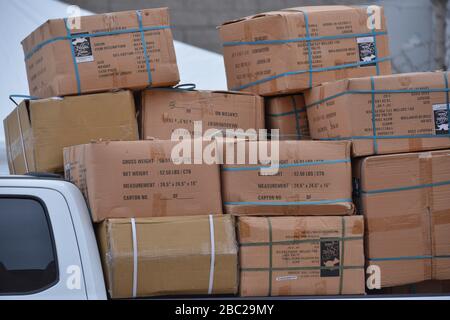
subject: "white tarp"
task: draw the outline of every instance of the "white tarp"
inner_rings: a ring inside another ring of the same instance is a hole
[[[0,67],[1,73],[0,96],[0,174],[8,174],[4,139],[3,120],[15,106],[8,98],[10,94],[29,94],[22,48],[20,42],[30,33],[40,25],[49,19],[66,17],[68,5],[54,0],[0,0],[0,34],[2,41],[0,53]],[[182,83],[195,83],[199,89],[226,90],[226,80],[222,55],[179,42],[175,42],[175,49]],[[91,13],[82,9],[81,15],[86,15]]]

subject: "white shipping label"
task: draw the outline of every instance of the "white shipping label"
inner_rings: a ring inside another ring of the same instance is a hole
[[[94,61],[90,39],[89,37],[78,37],[80,38],[76,38],[72,39],[72,45],[74,50],[75,58],[77,63],[90,62]]]
[[[435,134],[438,135],[445,135],[449,133],[448,112],[449,107],[447,107],[447,104],[437,104],[433,105],[433,113],[435,130]]]
[[[369,62],[377,60],[375,44],[375,40],[373,36],[369,36],[365,37],[358,37],[357,40],[360,62],[366,63],[360,66],[362,67],[369,66],[374,66],[375,64],[376,63],[371,63]]]

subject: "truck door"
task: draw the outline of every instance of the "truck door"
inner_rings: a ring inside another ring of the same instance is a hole
[[[62,194],[55,190],[44,188],[32,188],[0,187],[0,299],[87,299],[81,262],[76,236],[67,202]]]

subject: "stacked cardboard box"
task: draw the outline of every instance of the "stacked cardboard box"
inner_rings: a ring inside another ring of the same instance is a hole
[[[278,142],[279,150],[273,152],[279,155],[278,161],[266,166],[261,163],[250,164],[250,160],[256,153],[260,154],[265,143],[270,151],[276,142],[272,141],[263,142],[253,141],[235,141],[227,140],[224,147],[219,148],[219,157],[225,159],[229,156],[229,152],[237,153],[242,145],[245,149],[246,157],[246,164],[224,164],[221,169],[222,191],[225,212],[231,214],[259,215],[263,214],[276,215],[351,215],[354,211],[352,199],[350,146],[348,142],[287,141]],[[263,174],[264,169],[270,169],[271,165],[274,171],[267,175]]]
[[[61,171],[82,190],[90,207],[97,234],[108,292],[114,298],[177,294],[236,294],[239,286],[241,296],[359,294],[365,293],[364,265],[381,267],[381,288],[432,280],[450,280],[450,209],[447,204],[450,190],[450,150],[431,151],[450,148],[448,72],[391,75],[385,17],[380,6],[373,21],[367,7],[326,6],[293,8],[256,15],[225,23],[220,27],[229,90],[247,91],[200,91],[178,86],[179,77],[167,9],[149,9],[69,19],[49,20],[23,41],[30,93],[38,98],[23,102],[4,120],[10,172]],[[335,141],[253,141],[217,138],[216,142],[197,139],[180,145],[178,137],[195,134],[195,121],[201,121],[201,134],[233,129],[235,136],[266,128],[280,130],[281,140],[339,140]],[[352,194],[352,160],[356,200],[361,216],[355,216]],[[137,96],[137,106],[130,91],[106,92],[121,89],[143,90]],[[212,163],[204,162],[204,150],[210,151]],[[263,99],[257,95],[265,96],[266,126]],[[233,215],[237,215],[237,236]],[[178,141],[169,140],[175,132]]]
[[[267,130],[278,129],[279,131],[279,140],[310,140],[309,128],[303,93],[298,95],[281,96],[273,97],[265,99],[266,113]]]
[[[303,99],[300,95],[305,90],[323,83],[346,78],[391,74],[386,24],[383,10],[380,6],[377,30],[370,29],[367,22],[369,18],[367,8],[363,7],[337,6],[317,6],[293,8],[259,14],[224,23],[219,27],[223,45],[228,87],[237,90],[245,90],[268,96],[287,94],[292,96],[280,96],[274,99],[266,98],[268,125],[268,129],[280,129],[281,138],[294,140],[309,138]]]
[[[286,9],[258,14],[227,22],[221,25],[219,29],[224,49],[224,57],[228,86],[234,90],[242,90],[254,92],[264,96],[295,93],[318,85],[322,83],[341,79],[391,73],[386,23],[382,8],[379,6],[379,24],[370,29],[368,22],[369,14],[366,6],[312,6]]]
[[[153,217],[193,215],[222,214],[222,205],[220,191],[219,165],[197,164],[199,159],[193,158],[188,160],[190,164],[175,164],[172,157],[172,149],[179,143],[169,140],[130,141],[100,142],[74,146],[64,149],[64,155],[66,178],[74,182],[84,193],[89,203],[94,222],[99,222],[109,218]]]
[[[441,281],[437,280],[428,280],[423,282],[400,286],[385,288],[379,291],[384,294],[399,295],[409,294],[407,295],[424,294],[448,294],[450,291],[450,281],[448,280]]]
[[[146,139],[151,138],[170,139],[173,133],[182,135],[181,128],[187,134],[194,136],[195,122],[200,122],[201,127],[200,136],[210,130],[209,134],[214,135],[211,131],[242,130],[244,134],[248,129],[260,130],[265,128],[264,119],[264,106],[262,98],[251,93],[223,91],[215,91],[172,89],[165,88],[163,89],[150,89],[142,92],[141,103],[141,138]]]
[[[138,133],[135,106],[132,93],[128,91],[115,92],[34,100],[25,100],[8,115],[4,122],[8,161],[11,174],[23,174],[29,172],[44,172],[63,173],[63,148],[73,145],[90,142],[92,140],[138,140]]]
[[[364,270],[363,235],[364,226],[362,217],[358,216],[338,217],[238,217],[238,235],[240,244],[240,265],[241,271],[240,294],[246,296],[327,295],[350,294],[361,294],[365,293]]]
[[[446,235],[450,211],[442,200],[446,196],[446,176],[450,174],[450,164],[444,160],[449,151],[433,151],[450,147],[449,128],[450,102],[448,72],[431,72],[391,75],[385,20],[382,7],[369,7],[326,6],[294,8],[255,15],[225,23],[219,28],[224,45],[224,56],[229,88],[251,91],[266,96],[277,96],[266,98],[267,127],[280,129],[281,139],[303,139],[301,121],[307,119],[311,139],[325,141],[351,141],[356,188],[364,190],[354,199],[360,203],[360,213],[364,215],[367,229],[365,234],[367,265],[381,267],[381,287],[413,283],[429,279],[448,279],[448,248],[450,241]],[[225,211],[243,214],[255,214],[256,198],[264,199],[261,190],[268,182],[255,185],[255,181],[266,179],[244,171],[237,174],[246,176],[233,191],[229,186],[236,186],[238,179],[228,172],[222,172]],[[283,174],[275,177],[273,185],[282,186]],[[291,195],[283,189],[278,196],[285,201]],[[378,154],[394,154],[390,156],[356,158]],[[400,154],[414,151],[432,151],[420,154]],[[272,212],[279,215],[278,205]],[[304,157],[315,154],[307,151]],[[227,198],[235,200],[227,205]],[[262,213],[269,214],[269,210],[262,209]],[[303,107],[308,115],[302,116]],[[252,191],[243,192],[244,187]],[[266,290],[260,286],[259,292]]]
[[[109,293],[112,298],[142,297],[158,295],[183,294],[233,294],[237,292],[238,283],[237,270],[237,248],[235,238],[234,224],[230,216],[192,216],[186,217],[123,219],[108,219],[100,224],[98,230],[98,238],[104,267],[104,271]]]
[[[450,210],[443,199],[448,196],[447,180],[450,176],[450,163],[448,159],[449,150],[433,151],[450,147],[448,124],[449,115],[448,72],[424,72],[349,79],[327,83],[311,89],[304,94],[312,138],[319,140],[352,140],[352,157],[370,156],[354,159],[353,167],[359,213],[364,214],[366,225],[366,248],[367,266],[379,266],[382,288],[410,284],[432,279],[444,280],[450,278],[448,261],[450,240],[447,236]],[[418,153],[407,153],[412,151],[430,151]]]
[[[350,144],[346,142],[288,141],[252,141],[225,139],[219,142],[219,157],[228,161],[233,158],[235,164],[224,164],[221,171],[222,183],[222,193],[225,212],[238,216],[238,239],[240,250],[240,295],[245,296],[252,296],[356,294],[364,293],[363,221],[361,217],[353,217],[354,208],[351,197],[351,179]],[[251,159],[257,154],[261,155],[261,147],[271,151],[271,155],[278,154],[279,159],[272,159],[272,163],[253,163]],[[240,165],[238,151],[245,147],[245,163]],[[273,150],[274,143],[279,145],[279,150]]]
[[[327,83],[309,90],[305,95],[311,135],[313,139],[322,140],[352,140],[352,155],[356,157],[369,155],[441,149],[450,147],[448,124],[449,85],[448,84],[449,72],[423,72],[349,79]]]
[[[173,129],[180,128],[193,132],[193,121],[206,121],[205,129],[264,128],[263,99],[251,93],[213,92],[186,90],[169,87],[178,83],[179,77],[167,8],[121,12],[70,19],[49,20],[23,41],[30,93],[38,98],[22,103],[5,122],[9,146],[11,172],[46,171],[61,172],[63,168],[63,147],[65,176],[82,190],[90,207],[93,221],[96,225],[107,286],[112,298],[137,297],[166,294],[234,294],[237,290],[237,251],[233,218],[222,216],[219,165],[199,165],[196,156],[184,153],[177,159],[193,163],[177,165],[171,153],[176,143],[169,140],[139,141],[137,114],[142,116],[141,135],[155,139],[170,139]],[[121,89],[143,89],[142,100],[135,105],[134,98],[139,96],[138,92],[96,93]]]
[[[441,280],[450,279],[450,206],[448,200],[450,196],[450,150],[374,156],[358,159],[354,166],[354,174],[360,212],[364,215],[366,224],[366,255],[369,265],[377,265],[381,272],[381,287],[389,287],[415,283],[427,280]]]
[[[118,12],[99,15],[84,16],[74,19],[58,19],[48,20],[22,41],[25,58],[30,94],[41,98],[112,90],[124,88],[133,89],[143,88],[148,86],[159,87],[175,85],[180,81],[167,8]]]

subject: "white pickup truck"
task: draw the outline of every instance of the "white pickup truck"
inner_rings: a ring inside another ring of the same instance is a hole
[[[51,174],[26,176],[0,176],[0,299],[71,299],[84,300],[107,299],[107,296],[99,253],[88,207],[79,189],[73,184]],[[370,296],[340,297],[326,297],[333,298],[378,299],[382,298],[399,299],[450,299],[450,295],[404,296],[368,295]],[[326,298],[324,297],[309,297],[313,298]],[[295,299],[301,297],[289,297]]]
[[[103,299],[107,298],[98,248],[87,205],[79,189],[73,184],[49,175],[35,176],[8,176],[0,177],[0,299]]]

